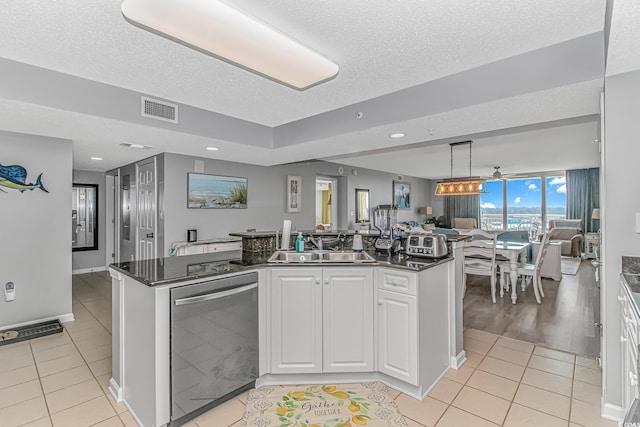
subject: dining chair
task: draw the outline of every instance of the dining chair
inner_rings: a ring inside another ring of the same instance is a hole
[[[453,230],[457,231],[460,235],[464,235],[471,236],[472,240],[490,240],[495,239],[496,233],[488,232],[487,231],[475,228],[470,229],[460,228],[453,228]]]
[[[541,296],[544,297],[544,292],[542,286],[542,281],[540,273],[543,261],[549,246],[549,234],[546,233],[542,235],[540,247],[533,264],[526,263],[518,267],[517,270],[518,276],[522,276],[521,281],[521,288],[523,292],[525,289],[525,277],[527,282],[531,281],[537,303],[541,305]],[[504,283],[509,286],[509,282],[510,264],[499,264],[500,284]],[[511,286],[517,286],[514,282]]]
[[[479,246],[479,242],[473,240],[464,242],[463,247],[463,255],[464,259],[463,268],[463,281],[466,292],[466,282],[468,274],[489,276],[491,280],[491,290],[492,302],[496,304],[496,272],[497,272],[495,259],[496,253],[496,238],[494,233],[489,239],[491,242],[490,246],[485,245]]]

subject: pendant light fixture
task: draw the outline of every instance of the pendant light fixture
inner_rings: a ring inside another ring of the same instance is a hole
[[[485,185],[484,187],[485,180],[478,177],[471,177],[471,169],[472,153],[471,148],[473,141],[464,141],[449,144],[450,146],[451,158],[451,178],[437,182],[435,195],[449,196],[460,195],[473,195],[484,194],[488,192]],[[469,177],[465,178],[453,178],[453,148],[460,145],[469,145]]]
[[[168,38],[217,57],[258,74],[299,90],[303,90],[335,77],[339,69],[336,64],[309,48],[292,39],[268,25],[247,15],[219,0],[124,0],[121,7],[124,17],[130,22],[154,33],[158,33]]]

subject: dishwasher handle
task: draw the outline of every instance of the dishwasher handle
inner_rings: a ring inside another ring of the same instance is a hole
[[[179,299],[175,300],[175,305],[178,306],[192,304],[222,298],[234,295],[248,291],[257,287],[257,283],[253,283],[251,284],[231,289],[224,291],[211,293],[197,296]]]

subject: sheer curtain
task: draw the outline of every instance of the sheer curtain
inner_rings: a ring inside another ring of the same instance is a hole
[[[566,174],[567,196],[567,219],[583,219],[584,232],[590,232],[598,229],[600,224],[593,224],[592,217],[593,208],[599,208],[599,168],[589,168],[587,169],[567,170]]]
[[[468,195],[466,196],[458,195],[456,196],[444,196],[444,214],[448,226],[451,227],[451,218],[476,218],[477,224],[480,224],[480,195]]]

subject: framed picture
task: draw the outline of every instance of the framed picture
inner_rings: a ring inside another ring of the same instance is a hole
[[[355,222],[358,224],[363,223],[369,223],[370,221],[369,211],[370,206],[369,195],[369,189],[355,189],[356,211],[356,218]]]
[[[410,199],[411,185],[410,183],[402,181],[397,181],[393,180],[393,204],[397,206],[399,210],[400,209],[410,209],[411,207]]]
[[[287,212],[292,213],[296,213],[301,212],[301,177],[297,176],[287,176],[287,185],[286,189],[287,197]]]
[[[196,173],[188,173],[188,200],[187,207],[191,209],[247,209],[247,204],[248,181],[246,178],[212,175]]]

